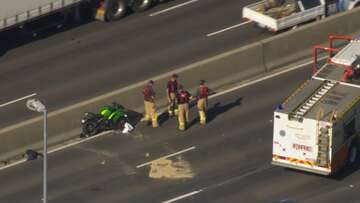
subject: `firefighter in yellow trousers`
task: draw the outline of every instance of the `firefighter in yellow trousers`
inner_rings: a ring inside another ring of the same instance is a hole
[[[149,126],[152,122],[152,127],[157,128],[158,126],[158,116],[156,110],[155,101],[155,93],[153,89],[153,87],[154,81],[150,80],[143,90],[144,101],[145,111],[145,120]]]
[[[168,112],[170,117],[175,116],[176,116],[178,112],[177,113],[176,103],[178,87],[178,81],[177,83],[178,76],[177,74],[173,74],[169,81],[168,81],[166,90],[168,102],[169,103],[168,108]]]
[[[191,98],[191,94],[187,91],[184,89],[182,85],[179,86],[179,91],[177,96],[178,100],[178,112],[179,130],[183,131],[186,130],[186,126],[188,121],[189,121],[189,103]]]
[[[205,125],[206,123],[206,110],[208,103],[208,97],[211,90],[205,85],[205,81],[204,80],[200,80],[200,84],[199,88],[197,92],[197,97],[198,101],[197,102],[197,106],[199,113],[200,120],[200,124]]]

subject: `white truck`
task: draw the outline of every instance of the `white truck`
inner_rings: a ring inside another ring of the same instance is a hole
[[[344,36],[330,36],[330,47],[315,46],[314,54],[314,74],[311,79],[307,81],[301,86],[275,110],[274,116],[272,164],[285,167],[326,175],[334,174],[347,165],[353,165],[359,161],[360,137],[360,37],[356,39]],[[329,57],[324,65],[319,69],[316,67],[317,63],[317,54],[318,50],[324,50],[329,52]],[[332,47],[334,40],[346,40],[351,41],[342,49],[336,49]]]
[[[1,0],[0,15],[0,31],[13,28],[26,26],[30,22],[36,20],[42,17],[57,13],[64,14],[65,17],[73,19],[74,21],[79,20],[86,14],[99,20],[110,21],[118,20],[126,15],[130,9],[136,12],[146,10],[156,3],[164,1],[165,0]]]
[[[276,32],[282,30],[296,27],[300,24],[314,20],[318,20],[330,15],[340,12],[352,9],[357,6],[360,6],[360,0],[292,0],[297,3],[297,11],[289,13],[284,16],[274,17],[269,12],[277,8],[267,10],[269,11],[262,10],[268,6],[268,0],[264,0],[259,2],[243,7],[242,14],[243,18],[255,22],[259,27],[268,29],[269,31]],[[280,0],[285,2],[284,6],[286,7],[286,0]]]

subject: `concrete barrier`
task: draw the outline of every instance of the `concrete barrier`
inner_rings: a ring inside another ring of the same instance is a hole
[[[314,45],[322,43],[326,41],[329,35],[334,34],[349,34],[354,33],[360,30],[360,8],[358,8],[353,10],[330,17],[314,23],[301,26],[296,29],[274,37],[263,40],[262,39],[264,56],[265,56],[264,61],[267,70],[271,70],[290,63],[294,61],[308,57],[312,54],[312,48]]]
[[[168,73],[152,78],[155,82],[154,88],[157,94],[157,105],[162,106],[166,104],[165,90],[166,84],[172,74],[176,73],[180,75],[181,82],[188,88],[196,87],[200,78],[210,81],[216,81],[213,87],[215,88],[224,84],[228,84],[240,79],[244,79],[265,72],[265,69],[262,63],[263,56],[261,50],[263,46],[259,43],[255,43],[208,59],[207,59]],[[144,81],[100,96],[51,113],[48,115],[48,127],[49,145],[53,145],[78,136],[80,135],[80,121],[84,113],[88,111],[96,112],[101,105],[107,104],[116,101],[131,109],[141,112],[143,108],[142,91],[147,81]],[[23,154],[27,148],[40,149],[42,145],[42,116],[0,130],[0,135],[1,139],[0,146],[0,160],[5,160]],[[250,58],[255,60],[249,60]]]
[[[164,106],[166,102],[165,95],[165,86],[167,81],[172,74],[176,73],[180,75],[180,81],[184,84],[186,88],[196,88],[199,78],[210,81],[210,86],[215,89],[274,69],[311,55],[313,51],[309,49],[314,45],[321,43],[326,41],[329,34],[335,33],[340,34],[353,33],[360,30],[360,21],[354,19],[360,19],[360,10],[357,9],[352,11],[328,18],[323,21],[308,25],[298,29],[263,40],[259,42],[236,49],[219,55],[161,75],[154,78],[148,78],[156,81],[155,90],[157,93],[157,105]],[[57,144],[69,139],[79,136],[80,130],[80,121],[84,112],[91,111],[97,111],[101,105],[110,103],[116,101],[126,106],[127,108],[142,112],[143,107],[142,96],[141,92],[147,81],[138,83],[68,107],[49,114],[48,127],[49,145]],[[0,160],[7,160],[16,156],[23,154],[26,148],[40,149],[42,141],[42,119],[40,116],[35,118],[0,130]]]

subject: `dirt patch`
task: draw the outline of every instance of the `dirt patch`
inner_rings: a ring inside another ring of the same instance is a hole
[[[163,179],[161,178],[168,179],[184,179],[193,178],[195,174],[194,174],[192,170],[189,162],[184,160],[180,159],[174,161],[169,159],[159,159],[151,163],[150,168],[149,176],[150,178],[159,179]]]

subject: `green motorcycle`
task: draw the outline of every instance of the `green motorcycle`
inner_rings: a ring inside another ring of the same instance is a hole
[[[81,121],[82,125],[82,130],[81,137],[89,137],[97,134],[104,131],[111,130],[120,130],[124,133],[130,133],[134,128],[130,123],[128,116],[124,107],[117,103],[113,102],[112,105],[108,105],[101,107],[99,113],[86,112],[84,117]]]

